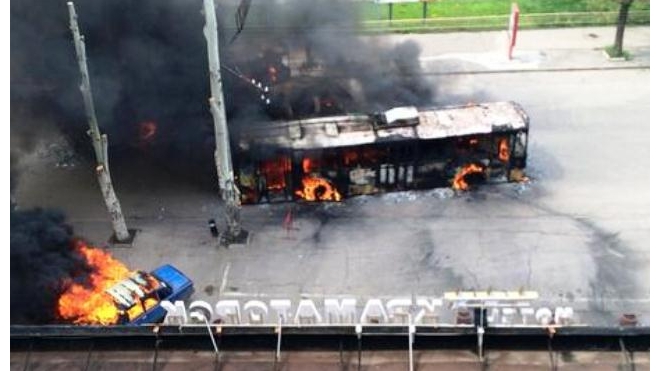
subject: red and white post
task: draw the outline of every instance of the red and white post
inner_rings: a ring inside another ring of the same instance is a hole
[[[509,22],[508,33],[507,31],[509,41],[508,50],[508,57],[510,61],[512,59],[512,55],[513,49],[516,43],[517,33],[519,26],[519,8],[517,3],[512,3],[511,12]]]

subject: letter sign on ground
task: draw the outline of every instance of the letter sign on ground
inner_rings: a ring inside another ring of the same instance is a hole
[[[163,300],[160,304],[166,311],[165,325],[181,325],[203,321],[202,316],[210,323],[218,322],[223,324],[240,326],[281,324],[295,326],[332,325],[347,325],[366,326],[391,325],[452,324],[459,308],[481,308],[487,310],[488,325],[502,326],[523,325],[547,325],[552,323],[559,325],[572,325],[576,323],[574,310],[570,307],[557,307],[553,309],[546,307],[534,308],[531,303],[538,299],[538,293],[533,291],[459,291],[455,292],[445,292],[442,298],[420,296],[415,299],[403,297],[384,300],[377,298],[366,298],[359,306],[357,298],[327,298],[317,301],[310,299],[300,299],[297,303],[283,298],[266,301],[254,299],[246,299],[242,302],[235,299],[221,299],[213,306],[205,301],[194,301],[187,308],[183,301],[170,302]]]

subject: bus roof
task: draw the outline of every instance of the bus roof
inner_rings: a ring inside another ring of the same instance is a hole
[[[297,150],[306,150],[352,146],[388,141],[401,141],[413,139],[427,140],[506,131],[526,130],[529,122],[528,116],[516,102],[493,102],[438,108],[425,108],[417,110],[417,118],[411,116],[415,111],[409,107],[386,111],[387,115],[350,115],[323,117],[303,120],[271,122],[252,125],[241,130],[239,146],[243,150],[249,150],[253,147],[269,146]],[[406,120],[392,120],[395,116],[401,116]]]

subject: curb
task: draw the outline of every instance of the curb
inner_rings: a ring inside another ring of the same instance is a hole
[[[493,74],[516,73],[525,73],[548,72],[569,72],[592,71],[623,70],[646,69],[650,69],[650,65],[641,65],[637,66],[619,66],[597,67],[579,67],[557,68],[547,68],[525,69],[492,70],[457,71],[449,72],[424,72],[422,75],[440,76],[445,75],[458,75],[481,74]]]
[[[626,58],[622,56],[620,57],[612,57],[608,54],[606,50],[603,50],[602,52],[605,57],[608,61],[617,62],[627,61],[626,60]]]

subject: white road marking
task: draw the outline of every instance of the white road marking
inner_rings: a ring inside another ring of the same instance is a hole
[[[618,257],[621,258],[625,258],[625,255],[624,255],[613,250],[609,248],[607,248],[607,251],[613,255]]]
[[[224,270],[221,286],[219,290],[220,293],[223,293],[227,283],[227,279],[231,263],[227,263]]]

